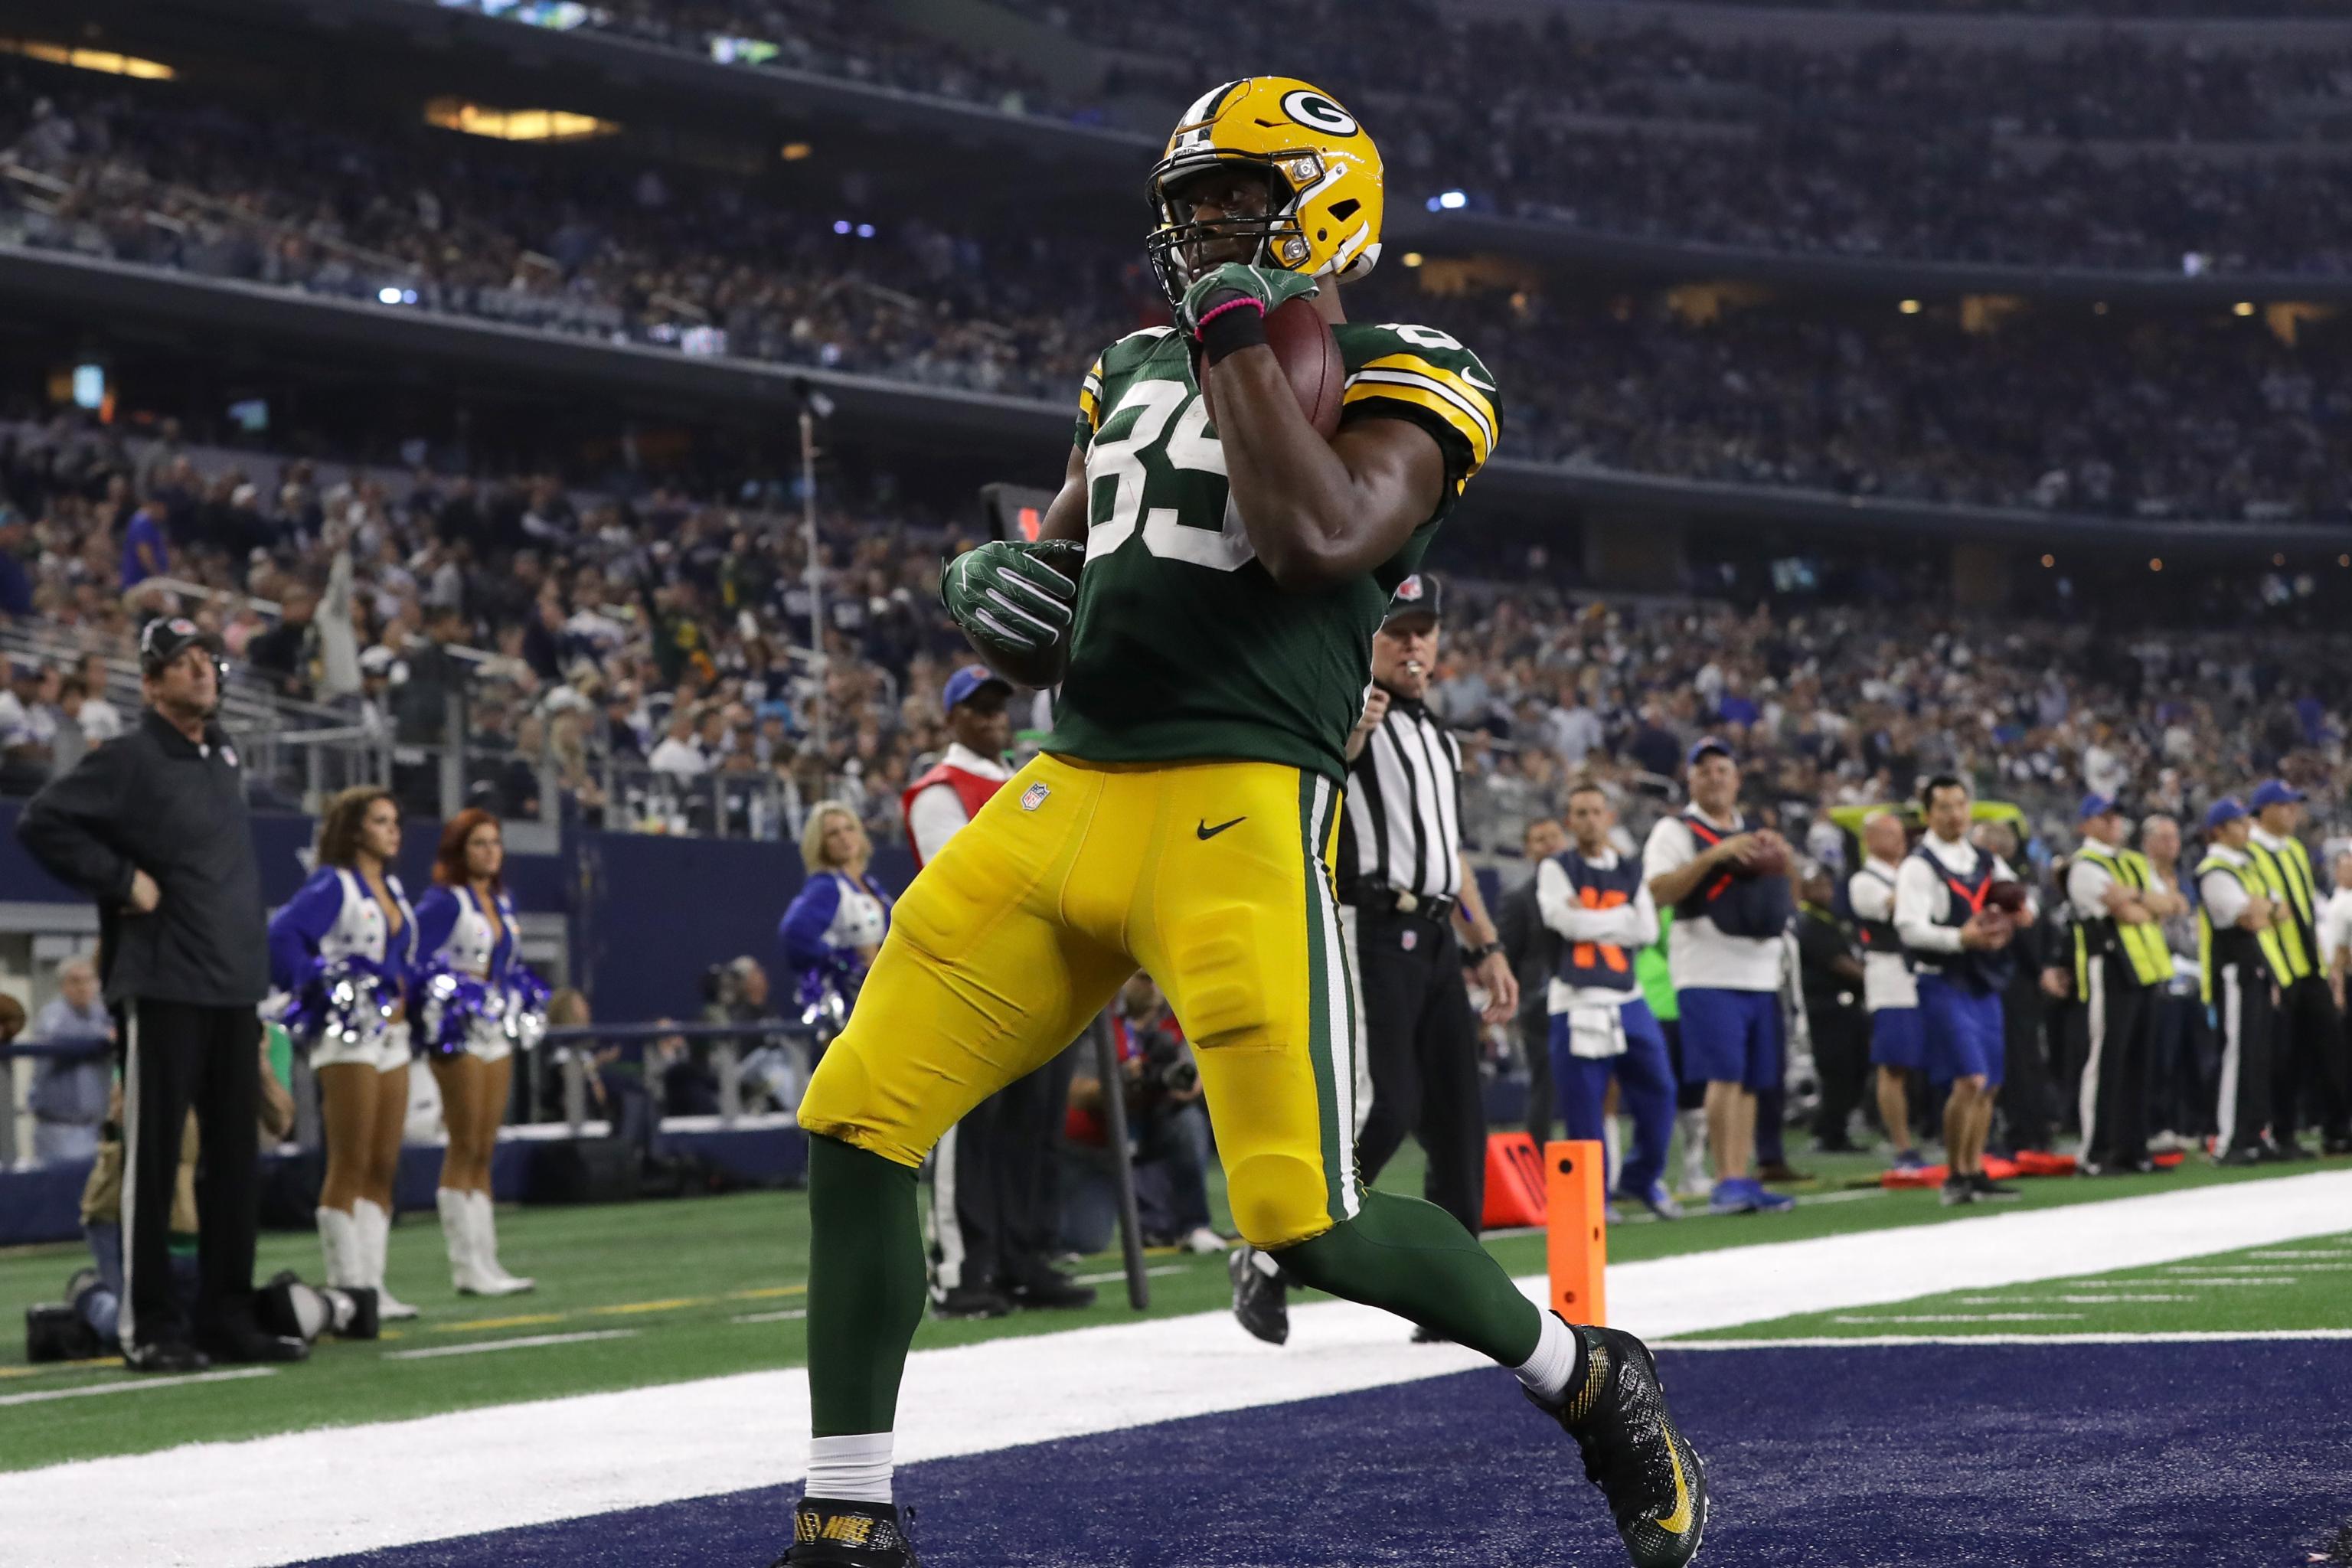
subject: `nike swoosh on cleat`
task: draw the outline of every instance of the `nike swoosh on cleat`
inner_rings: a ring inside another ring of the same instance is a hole
[[[1669,1452],[1675,1489],[1676,1507],[1672,1512],[1655,1521],[1659,1528],[1672,1534],[1681,1534],[1690,1527],[1694,1511],[1684,1472],[1679,1461],[1678,1447],[1669,1437]]]
[[[1212,827],[1205,823],[1205,818],[1202,819],[1196,828],[1196,837],[1203,841],[1213,837],[1244,820],[1246,816],[1239,816]]]

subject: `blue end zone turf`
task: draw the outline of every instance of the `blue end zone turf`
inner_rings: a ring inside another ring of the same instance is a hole
[[[1717,1510],[1702,1562],[1740,1568],[1980,1568],[1984,1565],[2175,1564],[2283,1568],[2323,1550],[2352,1514],[2352,1342],[2311,1341],[2145,1345],[1953,1346],[1664,1352],[1660,1361],[1678,1415],[1710,1463]],[[1624,1559],[1570,1442],[1527,1406],[1505,1373],[1481,1373],[910,1467],[898,1479],[927,1568],[1014,1564],[1186,1568],[1194,1564],[1472,1564],[1507,1568],[1605,1568]],[[325,1561],[338,1568],[763,1568],[786,1543],[793,1487],[777,1488]]]

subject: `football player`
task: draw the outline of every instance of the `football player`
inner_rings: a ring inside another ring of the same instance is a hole
[[[1139,965],[1160,984],[1193,1046],[1239,1231],[1299,1283],[1391,1310],[1511,1368],[1533,1402],[1574,1436],[1636,1565],[1675,1568],[1696,1552],[1708,1512],[1704,1467],[1666,1412],[1653,1357],[1635,1337],[1541,1312],[1454,1218],[1428,1203],[1360,1187],[1352,1162],[1355,1022],[1330,870],[1347,736],[1366,699],[1371,637],[1391,595],[1490,454],[1499,427],[1497,390],[1480,359],[1443,331],[1346,321],[1337,285],[1369,272],[1381,253],[1382,165],[1368,134],[1331,96],[1295,79],[1253,78],[1220,85],[1191,105],[1148,181],[1156,226],[1147,243],[1176,323],[1128,334],[1086,374],[1066,479],[1035,542],[995,542],[956,559],[942,580],[945,606],[984,657],[1013,674],[1067,647],[1049,748],[994,796],[908,889],[852,1018],[816,1071],[799,1113],[810,1139],[809,1368],[814,1440],[787,1564],[899,1568],[916,1562],[891,1497],[891,1436],[905,1355],[926,1301],[915,1171],[942,1131],[984,1098],[1060,1053]],[[1347,372],[1337,436],[1318,436],[1266,339],[1265,316],[1302,298],[1330,324]]]

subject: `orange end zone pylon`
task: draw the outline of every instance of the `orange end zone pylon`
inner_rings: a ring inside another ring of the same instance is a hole
[[[1545,1145],[1545,1162],[1549,1304],[1571,1323],[1605,1324],[1606,1205],[1606,1157],[1603,1144],[1597,1141],[1556,1141]]]

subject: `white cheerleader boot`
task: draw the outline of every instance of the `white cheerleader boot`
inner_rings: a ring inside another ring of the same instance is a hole
[[[372,1200],[361,1199],[354,1202],[353,1217],[360,1240],[365,1284],[376,1291],[380,1321],[411,1321],[420,1316],[419,1310],[394,1298],[385,1286],[390,1222],[388,1211]]]
[[[454,1289],[461,1295],[488,1296],[499,1294],[496,1281],[481,1268],[473,1216],[466,1191],[444,1187],[436,1189],[436,1202],[447,1250]]]
[[[498,1259],[494,1206],[489,1194],[473,1190],[465,1194],[471,1219],[475,1259],[479,1271],[495,1285],[494,1293],[503,1295],[529,1292],[535,1288],[535,1279],[513,1276],[504,1269]]]
[[[353,1214],[322,1205],[314,1211],[321,1245],[325,1283],[331,1288],[346,1289],[368,1288],[359,1233]]]

